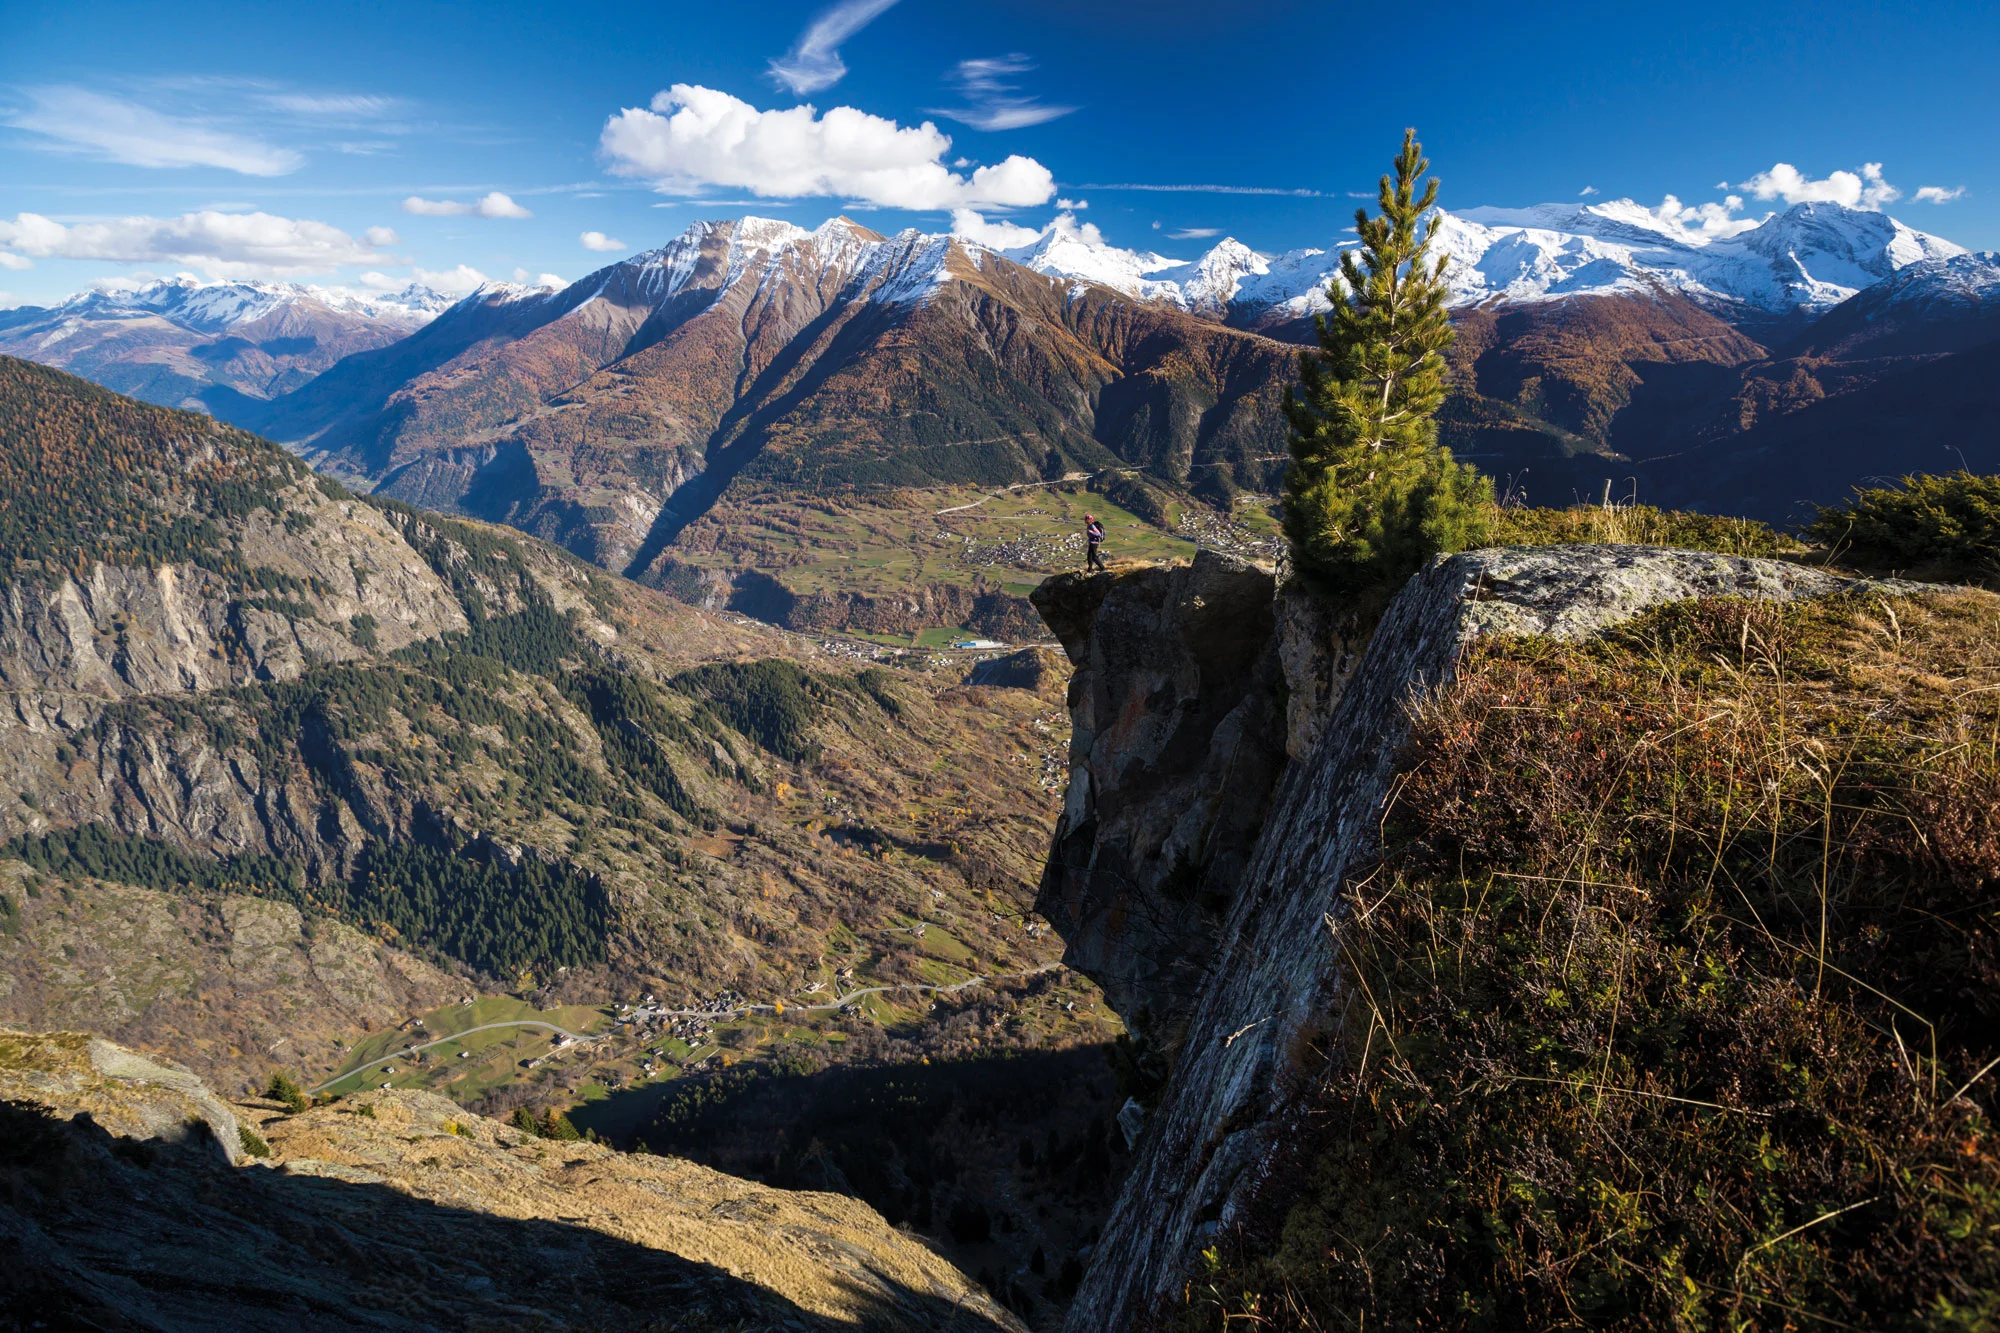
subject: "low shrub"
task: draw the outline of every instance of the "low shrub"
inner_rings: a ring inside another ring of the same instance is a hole
[[[1899,486],[1858,489],[1849,504],[1823,511],[1806,530],[1809,537],[1833,550],[1837,559],[1865,566],[1986,582],[2000,578],[2000,477],[1961,471],[1942,476],[1904,476]]]

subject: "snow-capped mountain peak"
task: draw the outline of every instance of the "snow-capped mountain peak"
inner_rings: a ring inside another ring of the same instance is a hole
[[[63,313],[77,315],[153,314],[198,332],[218,334],[292,306],[310,304],[338,313],[389,321],[415,329],[452,305],[456,299],[414,282],[394,293],[358,292],[346,288],[282,282],[206,281],[185,274],[141,284],[123,283],[70,296],[55,308]]]
[[[1963,248],[1909,227],[1884,213],[1824,203],[1798,205],[1762,220],[1698,219],[1671,201],[1657,208],[1618,199],[1601,203],[1437,211],[1434,247],[1448,258],[1449,304],[1463,307],[1491,301],[1525,302],[1616,292],[1674,291],[1714,308],[1762,317],[1824,310],[1910,264],[1959,256]],[[1338,250],[1354,241],[1269,256],[1227,238],[1191,262],[1111,246],[1096,231],[1059,217],[1029,246],[999,252],[1043,272],[1110,287],[1135,298],[1163,300],[1201,314],[1265,328],[1327,310],[1326,288],[1338,278]]]

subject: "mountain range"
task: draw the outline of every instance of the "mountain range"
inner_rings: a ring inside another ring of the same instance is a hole
[[[1192,261],[1119,248],[1069,213],[1007,250],[914,229],[889,238],[842,217],[811,230],[755,217],[706,223],[558,290],[493,283],[453,303],[419,289],[380,299],[299,287],[171,283],[0,316],[0,350],[63,366],[144,398],[200,408],[277,440],[351,484],[420,505],[522,527],[609,569],[660,582],[688,555],[691,524],[732,530],[755,497],[895,496],[950,486],[1012,486],[1128,474],[1163,497],[1198,496],[1215,505],[1274,490],[1284,462],[1279,400],[1337,269],[1340,243],[1267,256],[1226,238]],[[1612,487],[1648,500],[1788,521],[1866,477],[1939,467],[1994,447],[1965,433],[1991,416],[1977,348],[2000,335],[2000,262],[1871,211],[1811,202],[1715,235],[1629,201],[1438,213],[1458,340],[1443,438],[1524,500],[1562,504]]]
[[[402,339],[449,307],[454,300],[418,283],[392,293],[369,293],[294,283],[234,282],[207,283],[185,276],[128,287],[82,292],[51,307],[23,307],[0,312],[0,353],[52,364],[147,401],[226,414],[236,397],[271,398],[299,387],[347,355]]]

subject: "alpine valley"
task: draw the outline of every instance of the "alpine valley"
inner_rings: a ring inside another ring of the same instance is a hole
[[[151,401],[203,410],[278,441],[351,486],[427,508],[513,526],[703,606],[731,605],[782,625],[909,634],[934,625],[1013,637],[1039,628],[1022,598],[1036,575],[1066,565],[1067,508],[1031,543],[1006,499],[1064,480],[1102,493],[1129,554],[1185,553],[1196,542],[1269,550],[1267,501],[1284,466],[1279,400],[1338,270],[1338,245],[1268,257],[1226,238],[1191,262],[1111,246],[1092,225],[1062,213],[1027,245],[999,251],[952,234],[880,235],[844,217],[810,230],[754,217],[708,223],[560,289],[492,283],[451,304],[422,288],[378,298],[289,285],[170,283],[7,313],[0,350],[65,368]],[[1990,369],[2000,331],[2000,260],[1915,230],[1882,212],[1809,202],[1716,237],[1628,201],[1437,214],[1459,336],[1443,438],[1520,501],[1562,504],[1603,495],[1794,522],[1869,477],[1928,467],[1998,464]]]

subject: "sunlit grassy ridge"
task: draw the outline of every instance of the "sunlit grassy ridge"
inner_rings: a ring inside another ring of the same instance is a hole
[[[1453,685],[1418,711],[1377,868],[1355,877],[1337,924],[1350,984],[1347,1012],[1328,1015],[1298,1137],[1257,1218],[1210,1251],[1180,1319],[1200,1328],[1990,1328],[2000,1315],[2000,1149],[1990,1116],[2000,1033],[2000,598],[1967,591],[1777,606],[1720,600],[1665,609],[1592,646],[1493,640],[1473,648]]]

